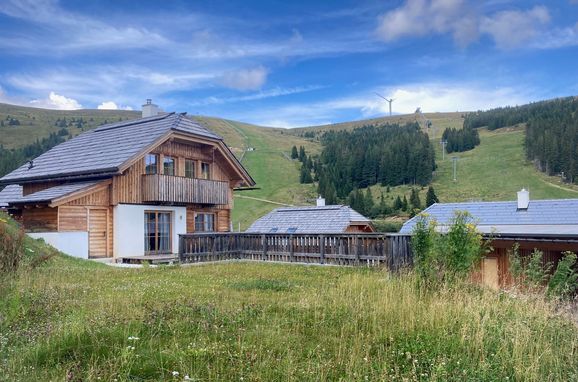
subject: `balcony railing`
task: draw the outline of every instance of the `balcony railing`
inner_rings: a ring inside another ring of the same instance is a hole
[[[156,174],[143,175],[142,182],[142,198],[144,202],[190,203],[191,204],[202,204],[223,205],[228,204],[228,197],[229,187],[228,182],[189,178]]]

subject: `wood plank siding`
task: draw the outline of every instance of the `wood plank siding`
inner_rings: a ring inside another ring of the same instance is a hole
[[[24,208],[22,212],[22,222],[27,232],[56,232],[58,229],[58,208],[45,207],[37,208],[31,207],[33,208]]]
[[[145,202],[166,202],[194,204],[226,205],[228,202],[229,182],[207,180],[155,174],[142,176],[142,200]]]
[[[59,206],[58,209],[58,231],[88,231],[87,218],[87,208],[83,206]]]

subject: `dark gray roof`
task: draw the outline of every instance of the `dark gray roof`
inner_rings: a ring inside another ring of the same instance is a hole
[[[450,223],[456,211],[468,211],[476,222],[480,231],[489,234],[492,230],[498,233],[540,234],[578,234],[578,199],[560,199],[558,200],[531,200],[526,210],[518,210],[516,201],[500,202],[441,203],[432,205],[423,212],[431,219],[435,219],[442,228]],[[416,216],[405,223],[399,233],[411,233],[418,217]]]
[[[308,207],[297,207],[279,208],[274,210],[268,214],[255,221],[246,232],[251,233],[268,233],[272,232],[281,233],[286,233],[291,229],[296,228],[293,233],[343,233],[352,222],[356,222],[366,224],[370,224],[370,220],[347,206],[336,205],[318,207],[314,206]]]
[[[4,202],[5,204],[24,203],[33,203],[50,202],[53,200],[70,194],[95,185],[99,181],[92,181],[88,182],[79,182],[60,185],[46,189],[24,196],[22,194],[22,187],[18,185],[10,185],[0,192],[0,203]]]
[[[22,186],[18,185],[9,185],[0,191],[0,208],[7,207],[9,202],[16,200],[22,197]]]
[[[84,133],[51,149],[33,160],[33,167],[29,169],[28,163],[22,166],[0,179],[0,184],[11,184],[34,179],[41,180],[62,177],[86,178],[90,177],[111,175],[117,173],[120,166],[164,135],[170,131],[174,131],[191,134],[217,140],[222,140],[222,138],[204,127],[186,118],[183,114],[169,113],[151,117],[105,125],[93,130]]]

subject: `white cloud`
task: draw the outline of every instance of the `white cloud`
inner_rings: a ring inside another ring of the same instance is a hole
[[[63,96],[51,91],[47,99],[38,99],[30,101],[30,105],[31,104],[36,107],[52,109],[63,110],[72,110],[81,109],[82,105],[80,104],[74,99]]]
[[[120,106],[120,107],[113,101],[104,101],[99,106],[98,104],[97,109],[102,110],[133,110],[133,108],[129,106]]]
[[[226,73],[221,77],[220,82],[223,86],[238,90],[256,90],[261,88],[265,83],[267,79],[268,71],[265,67],[260,66],[252,69],[243,69],[235,71],[231,71]]]
[[[424,36],[433,33],[451,33],[457,43],[461,46],[466,46],[478,37],[477,21],[474,14],[463,0],[408,0],[404,5],[386,13],[380,17],[377,33],[382,40],[389,42],[404,37]]]
[[[540,34],[542,27],[549,23],[550,19],[550,15],[548,9],[543,6],[536,6],[528,11],[516,11],[512,10],[499,12],[491,16],[482,18],[480,27],[481,31],[491,36],[499,49],[511,49],[520,46],[534,38]]]
[[[190,102],[189,106],[202,106],[238,102],[251,101],[263,99],[290,95],[313,91],[325,88],[325,86],[313,85],[303,86],[289,88],[282,88],[278,87],[246,95],[233,97],[224,97],[224,98],[212,96],[198,101]]]

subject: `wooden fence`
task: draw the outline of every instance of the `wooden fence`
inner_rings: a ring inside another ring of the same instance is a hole
[[[181,263],[193,263],[228,260],[250,260],[288,262],[319,264],[348,265],[384,266],[393,271],[412,265],[412,255],[410,245],[410,236],[397,234],[260,234],[238,233],[209,233],[205,234],[191,234],[179,235],[179,258]]]

